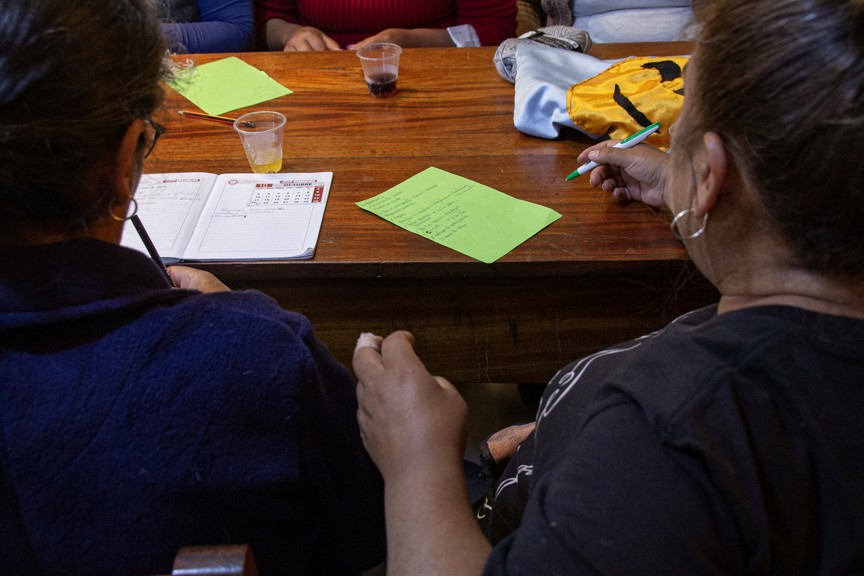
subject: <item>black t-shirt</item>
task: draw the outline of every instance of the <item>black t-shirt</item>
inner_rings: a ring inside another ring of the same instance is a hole
[[[510,461],[496,488],[497,494],[481,511],[482,521],[495,545],[485,574],[665,574],[835,575],[864,573],[864,321],[812,313],[791,307],[771,306],[717,315],[714,306],[690,313],[657,333],[605,350],[564,367],[550,382],[539,408],[536,431]]]

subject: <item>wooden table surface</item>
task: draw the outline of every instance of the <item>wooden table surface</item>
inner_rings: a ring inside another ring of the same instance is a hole
[[[575,156],[592,142],[573,131],[556,140],[534,139],[513,127],[514,87],[498,74],[492,62],[495,48],[406,49],[401,59],[397,96],[378,100],[369,95],[354,52],[236,54],[291,89],[294,93],[249,108],[281,110],[287,117],[283,172],[333,171],[334,179],[315,256],[307,261],[203,263],[197,266],[215,273],[232,288],[257,288],[275,297],[283,306],[307,314],[320,337],[340,360],[349,365],[354,342],[361,330],[385,334],[397,329],[410,329],[417,338],[417,350],[432,371],[458,382],[545,382],[560,366],[600,347],[656,329],[680,312],[715,299],[714,290],[699,278],[681,245],[669,235],[668,216],[637,203],[621,205],[587,185],[587,179],[563,180],[576,166]],[[453,172],[513,196],[552,208],[564,216],[492,265],[484,264],[388,223],[354,205],[431,166]],[[170,89],[160,119],[168,129],[144,167],[146,172],[245,172],[249,170],[237,136],[230,126],[181,118],[175,110],[197,108]],[[596,45],[591,54],[604,59],[640,54],[661,56],[687,53],[687,43]],[[190,60],[201,64],[228,55],[189,55]]]

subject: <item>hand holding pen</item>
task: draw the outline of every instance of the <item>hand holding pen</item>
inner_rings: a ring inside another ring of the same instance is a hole
[[[613,147],[627,149],[635,146],[643,141],[660,128],[660,123],[654,123],[615,144]],[[599,165],[599,163],[593,160],[576,169],[566,177],[566,181],[574,178],[585,174]]]
[[[230,291],[230,289],[215,276],[209,272],[191,267],[179,265],[173,265],[170,267],[172,279],[174,280],[176,287],[189,290],[195,290],[204,293],[208,293]]]
[[[577,160],[582,162],[590,160],[596,167],[588,168],[590,185],[611,193],[615,201],[640,201],[655,207],[665,207],[665,189],[668,183],[668,169],[670,156],[659,149],[652,146],[627,147],[613,144],[607,141],[592,146],[580,153]]]
[[[172,266],[173,275],[169,273],[155,246],[137,214],[129,218],[132,223],[151,257],[163,272],[171,285],[180,288],[209,293],[213,292],[230,291],[228,287],[212,274],[208,272],[184,266]]]

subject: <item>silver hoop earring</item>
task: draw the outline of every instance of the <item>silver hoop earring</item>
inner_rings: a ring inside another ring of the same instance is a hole
[[[115,215],[109,206],[109,214],[113,220],[122,222],[130,219],[137,214],[138,209],[138,205],[137,201],[134,197],[130,197],[130,202],[132,206],[132,210],[129,214],[127,208],[127,215],[124,217],[119,217]]]
[[[684,236],[679,232],[677,226],[680,220],[695,210],[691,208],[683,210],[676,215],[670,224],[670,229],[673,236],[677,239],[682,241],[686,240],[690,240],[700,236],[705,232],[709,216],[709,212],[706,212],[702,220],[701,227],[691,234]]]

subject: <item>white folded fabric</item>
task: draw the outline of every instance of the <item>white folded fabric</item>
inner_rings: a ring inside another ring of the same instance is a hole
[[[566,105],[566,95],[572,85],[601,73],[618,60],[603,60],[582,53],[558,49],[540,44],[526,43],[518,46],[516,56],[518,67],[515,84],[514,115],[514,126],[520,131],[533,136],[550,139],[558,138],[562,127],[574,128],[594,139],[602,138],[604,134],[591,134],[576,125],[569,116]]]

